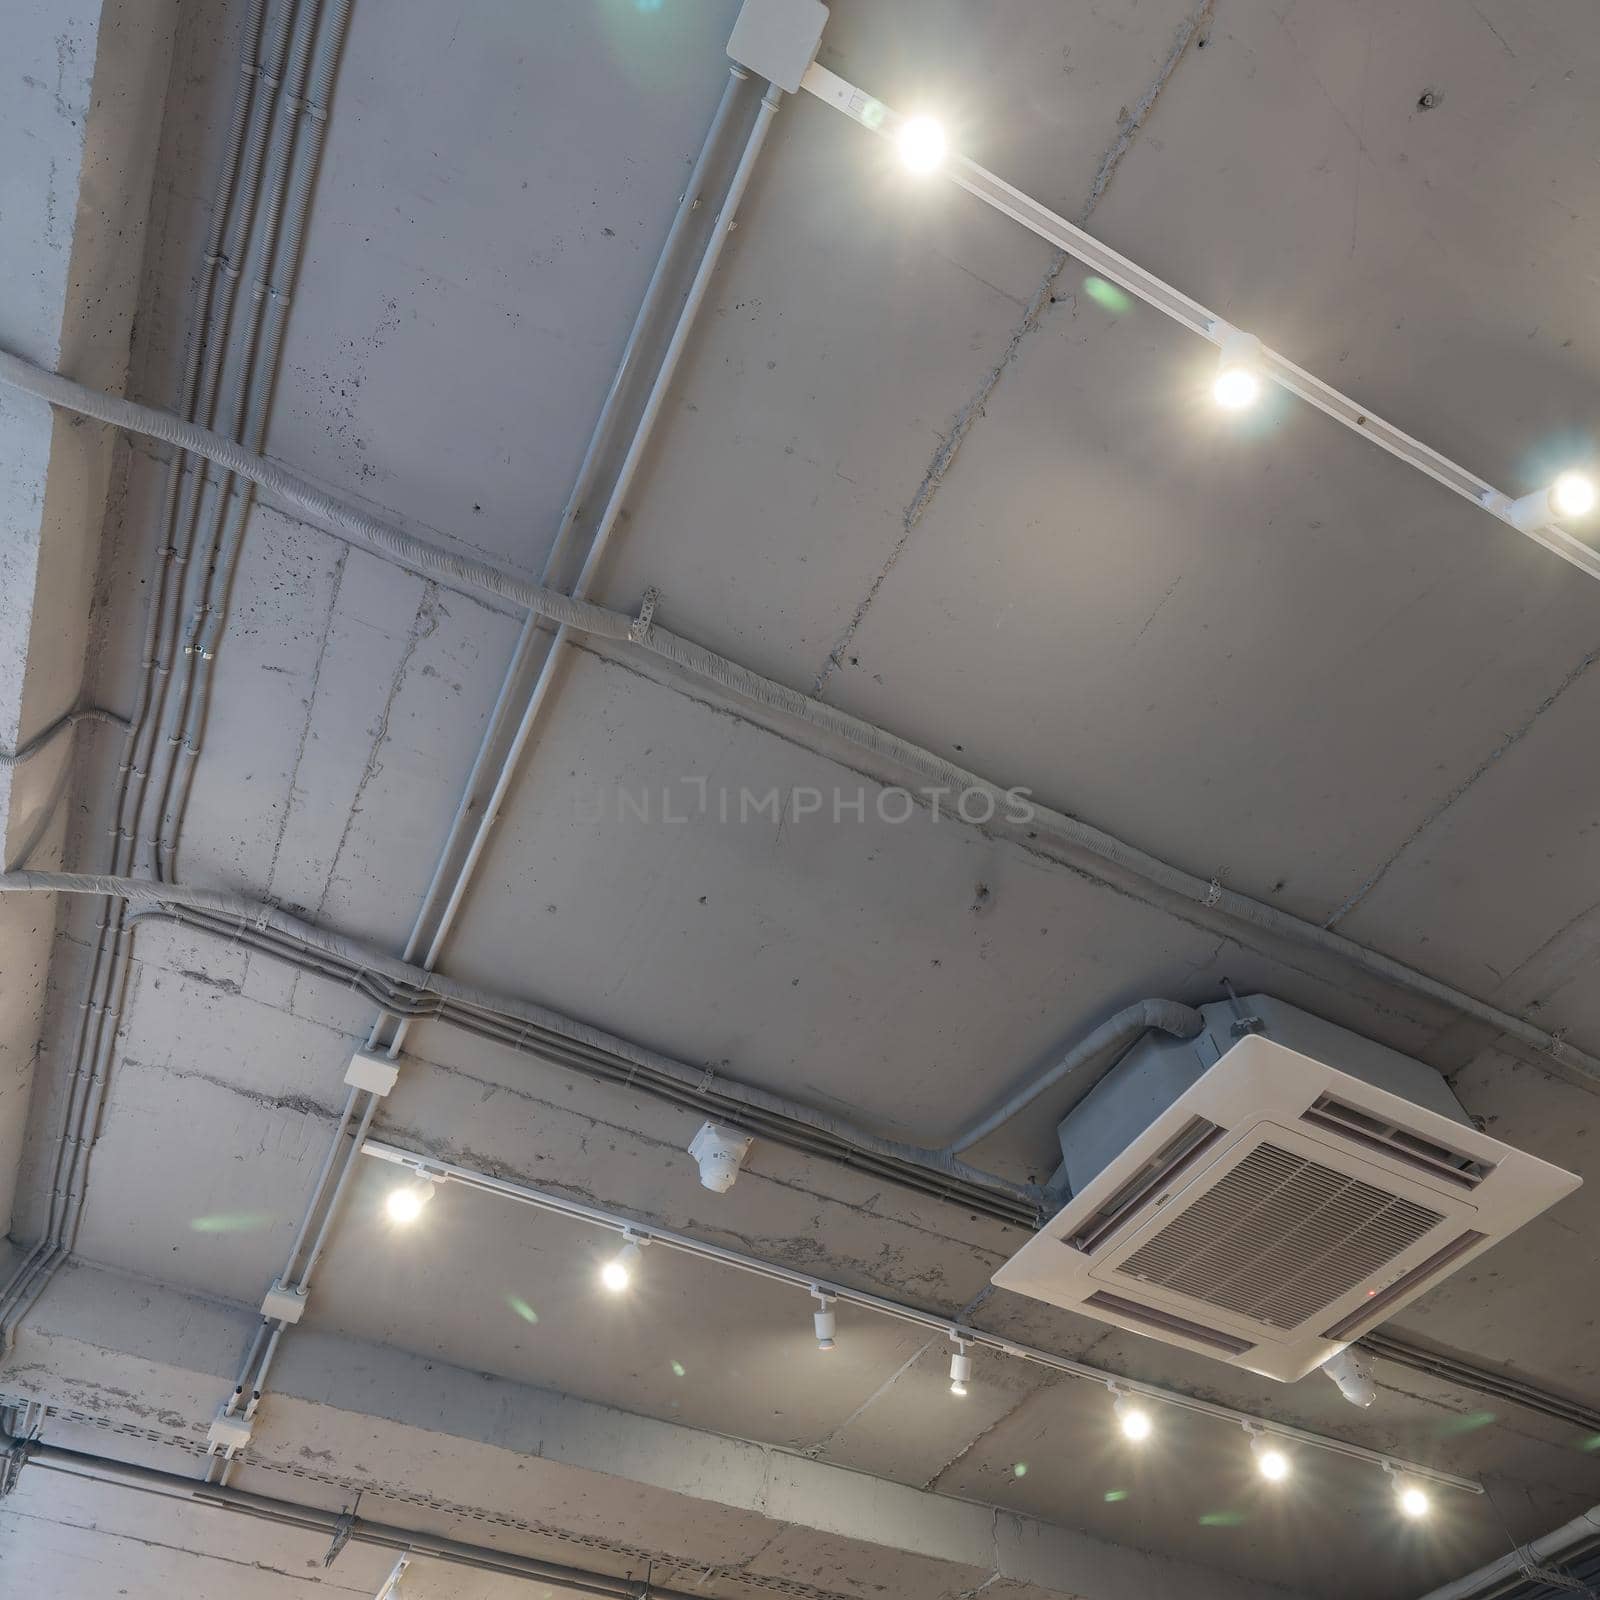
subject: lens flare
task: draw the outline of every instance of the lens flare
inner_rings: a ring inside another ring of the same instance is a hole
[[[930,116],[914,116],[902,123],[896,138],[902,161],[909,170],[920,175],[931,174],[943,164],[947,150],[946,136],[941,125]]]

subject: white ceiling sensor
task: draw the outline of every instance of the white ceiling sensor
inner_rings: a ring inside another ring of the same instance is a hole
[[[1579,1177],[1486,1136],[1469,1123],[1436,1071],[1263,995],[1206,1008],[1207,1029],[1196,1040],[1145,1039],[1062,1122],[1059,1131],[1073,1198],[992,1277],[995,1285],[1282,1381],[1296,1380],[1580,1185]]]

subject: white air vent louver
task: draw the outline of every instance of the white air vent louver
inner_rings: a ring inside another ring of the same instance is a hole
[[[1463,1122],[1367,1081],[1380,1071],[1366,1058],[1359,1078],[1256,1032],[1236,1040],[1213,1024],[1210,1066],[1187,1045],[1151,1044],[1145,1060],[1125,1062],[1061,1127],[1069,1167],[1084,1148],[1084,1126],[1117,1148],[1062,1210],[993,1275],[994,1284],[1284,1381],[1302,1377],[1348,1343],[1578,1186],[1578,1177],[1490,1139]],[[1305,1017],[1317,1044],[1356,1037]],[[1173,1096],[1134,1137],[1123,1123],[1161,1106],[1162,1083]],[[1418,1065],[1359,1040],[1356,1045],[1413,1069]],[[1268,1001],[1273,1017],[1289,1017],[1290,1008]]]

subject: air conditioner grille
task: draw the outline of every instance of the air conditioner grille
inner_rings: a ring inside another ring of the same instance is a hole
[[[1262,1143],[1120,1265],[1120,1274],[1277,1327],[1290,1330],[1363,1282],[1443,1221],[1441,1214],[1269,1143]]]

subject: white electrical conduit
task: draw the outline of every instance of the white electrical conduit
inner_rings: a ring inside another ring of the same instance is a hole
[[[1512,516],[1513,498],[1399,429],[1263,344],[1258,354],[1260,374],[1582,570],[1592,578],[1600,578],[1600,553],[1558,526],[1526,527]],[[1194,333],[1220,347],[1235,330],[1213,312],[966,157],[950,151],[940,168],[952,182]],[[892,138],[905,119],[876,98],[815,62],[802,79],[801,88],[875,134]]]
[[[654,380],[632,440],[572,592],[575,598],[585,597],[593,583],[655,427],[662,406],[688,342],[782,96],[782,89],[769,84],[710,236],[681,313]],[[549,699],[554,680],[574,626],[563,621],[546,656],[480,826],[447,903],[439,931],[423,962],[430,967],[436,963],[522,754]]]
[[[1247,1424],[1288,1440],[1473,1495],[1483,1493],[1482,1484],[1444,1471],[1187,1394],[1139,1381],[972,1327],[960,1321],[658,1227],[570,1199],[556,1191],[524,1185],[367,1138],[361,1152],[439,1183],[454,1183],[794,1287],[808,1294],[818,1294],[985,1349],[1234,1425]]]
[[[215,433],[158,410],[104,394],[0,351],[0,381],[76,413],[201,454],[247,479],[340,538],[467,592],[496,595],[577,630],[651,653],[759,708],[783,714],[914,773],[943,790],[980,792],[994,801],[996,821],[981,826],[1008,836],[1017,831],[1001,821],[1011,792],[902,738],[753,671],[655,624],[540,586],[481,561],[420,540],[333,496]],[[1591,1087],[1600,1087],[1600,1060],[1533,1025],[1347,938],[1184,870],[1064,813],[1030,802],[1033,810],[1025,831],[1031,846],[1051,840],[1082,857],[1094,858],[1183,901],[1315,951],[1402,990],[1426,998],[1572,1070]]]
[[[268,218],[268,237],[274,235],[287,187],[302,210],[298,170],[291,184],[286,162],[270,157],[266,138],[286,94],[284,63],[291,62],[298,81],[322,10],[321,0],[251,0],[241,43],[241,69],[200,281],[181,393],[181,409],[190,416],[212,418],[228,350],[234,301],[258,214]],[[178,654],[185,579],[207,585],[217,546],[208,543],[202,562],[194,560],[206,476],[178,455],[170,464],[160,524],[162,544],[146,623],[138,703],[124,746],[112,839],[112,871],[129,869],[142,846],[153,870],[162,864],[160,821],[146,838],[139,829],[155,771],[176,754],[173,738],[157,739],[164,708],[190,693],[190,674],[202,658],[195,647]],[[66,1119],[52,1167],[48,1228],[0,1292],[0,1349],[6,1348],[11,1331],[70,1248],[82,1204],[89,1152],[95,1141],[126,976],[129,939],[117,904],[99,922],[87,996],[80,1009]],[[334,33],[341,36],[349,0],[336,0]],[[294,107],[320,119],[319,108]]]
[[[548,642],[539,616],[529,613],[445,844],[403,955],[432,969],[440,958],[528,740],[549,694],[557,661],[569,637],[563,628]],[[721,152],[748,72],[734,65],[651,276],[546,561],[546,581],[560,577],[580,511],[592,495],[602,452],[617,425],[625,383],[641,350],[650,342],[700,194]],[[782,93],[769,85],[656,373],[610,499],[594,532],[575,588],[582,593],[619,518],[621,500],[652,433],[665,392],[687,342]],[[345,1139],[358,1097],[351,1094],[279,1281],[304,1294],[325,1245],[378,1101],[369,1096],[353,1142]],[[227,1405],[236,1406],[250,1383],[247,1418],[258,1406],[285,1329],[273,1328],[252,1378],[251,1369],[262,1342],[259,1334]],[[384,1010],[369,1030],[367,1049],[397,1056],[409,1030],[409,1019]],[[185,737],[172,845],[193,775],[197,738]],[[201,655],[200,695],[207,691],[215,637]],[[321,1213],[307,1263],[295,1277],[300,1253],[317,1213]],[[312,68],[313,97],[326,92],[328,72]],[[230,1464],[212,1462],[206,1477],[226,1481]],[[521,714],[507,739],[509,716],[517,695],[524,696]],[[542,645],[545,652],[532,682],[534,657]],[[164,876],[172,876],[170,855],[163,858]],[[298,244],[287,253],[291,268]]]

